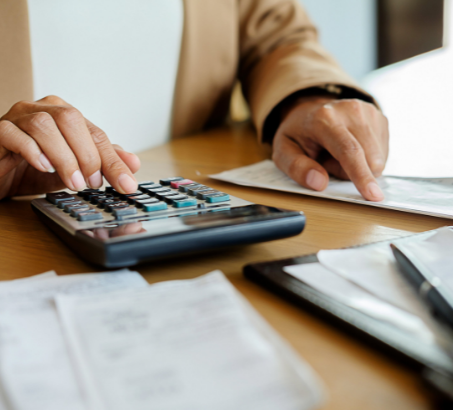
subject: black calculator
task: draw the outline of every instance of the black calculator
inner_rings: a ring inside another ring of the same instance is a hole
[[[33,209],[43,221],[47,225],[82,258],[95,264],[110,268],[129,266],[158,259],[234,246],[279,239],[299,234],[306,224],[303,212],[286,210],[252,203],[182,177],[172,177],[157,180],[140,182],[137,191],[131,194],[121,194],[110,186],[100,189],[87,189],[74,193],[67,191],[48,193],[45,199],[36,199],[31,202]]]

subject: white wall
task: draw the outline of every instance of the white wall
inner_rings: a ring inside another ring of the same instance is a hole
[[[299,0],[306,9],[319,30],[321,43],[332,53],[346,71],[355,78],[359,80],[366,74],[375,68],[377,59],[376,22],[376,0]]]

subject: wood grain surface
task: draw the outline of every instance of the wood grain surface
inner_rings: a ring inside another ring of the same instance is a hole
[[[209,179],[210,174],[253,163],[269,157],[269,152],[257,143],[253,132],[247,125],[233,128],[219,129],[175,141],[139,154],[143,165],[137,176],[139,180],[155,179],[160,177],[181,175],[253,202],[304,211],[307,217],[307,225],[303,233],[296,237],[207,254],[150,263],[135,268],[151,283],[167,280],[192,278],[216,269],[221,269],[235,286],[279,333],[309,362],[324,382],[328,396],[324,409],[348,410],[379,409],[417,410],[432,408],[433,404],[416,376],[407,369],[313,316],[308,312],[295,307],[245,279],[242,275],[242,268],[246,263],[283,258],[312,253],[322,249],[337,248],[389,239],[448,225],[448,220],[275,191],[237,186]],[[30,198],[16,198],[11,200],[0,201],[0,280],[7,280],[29,276],[53,269],[59,274],[94,272],[100,270],[82,261],[39,221],[30,206]]]

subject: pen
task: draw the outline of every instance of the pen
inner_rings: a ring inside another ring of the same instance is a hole
[[[401,272],[412,286],[414,286],[417,292],[432,310],[434,315],[453,330],[453,297],[452,293],[444,284],[442,280],[424,266],[410,250],[404,248],[400,245],[390,244],[391,248]]]

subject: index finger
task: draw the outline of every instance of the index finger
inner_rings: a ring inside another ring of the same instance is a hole
[[[364,150],[361,145],[350,131],[346,127],[341,126],[331,129],[323,135],[322,144],[340,164],[350,179],[355,185],[363,197],[368,200],[378,202],[383,200],[384,196],[368,164]]]
[[[128,166],[123,162],[114,149],[107,136],[103,131],[88,120],[86,120],[87,126],[90,133],[101,157],[101,165],[102,173],[111,185],[119,192],[124,194],[136,192],[138,184],[134,176]]]

